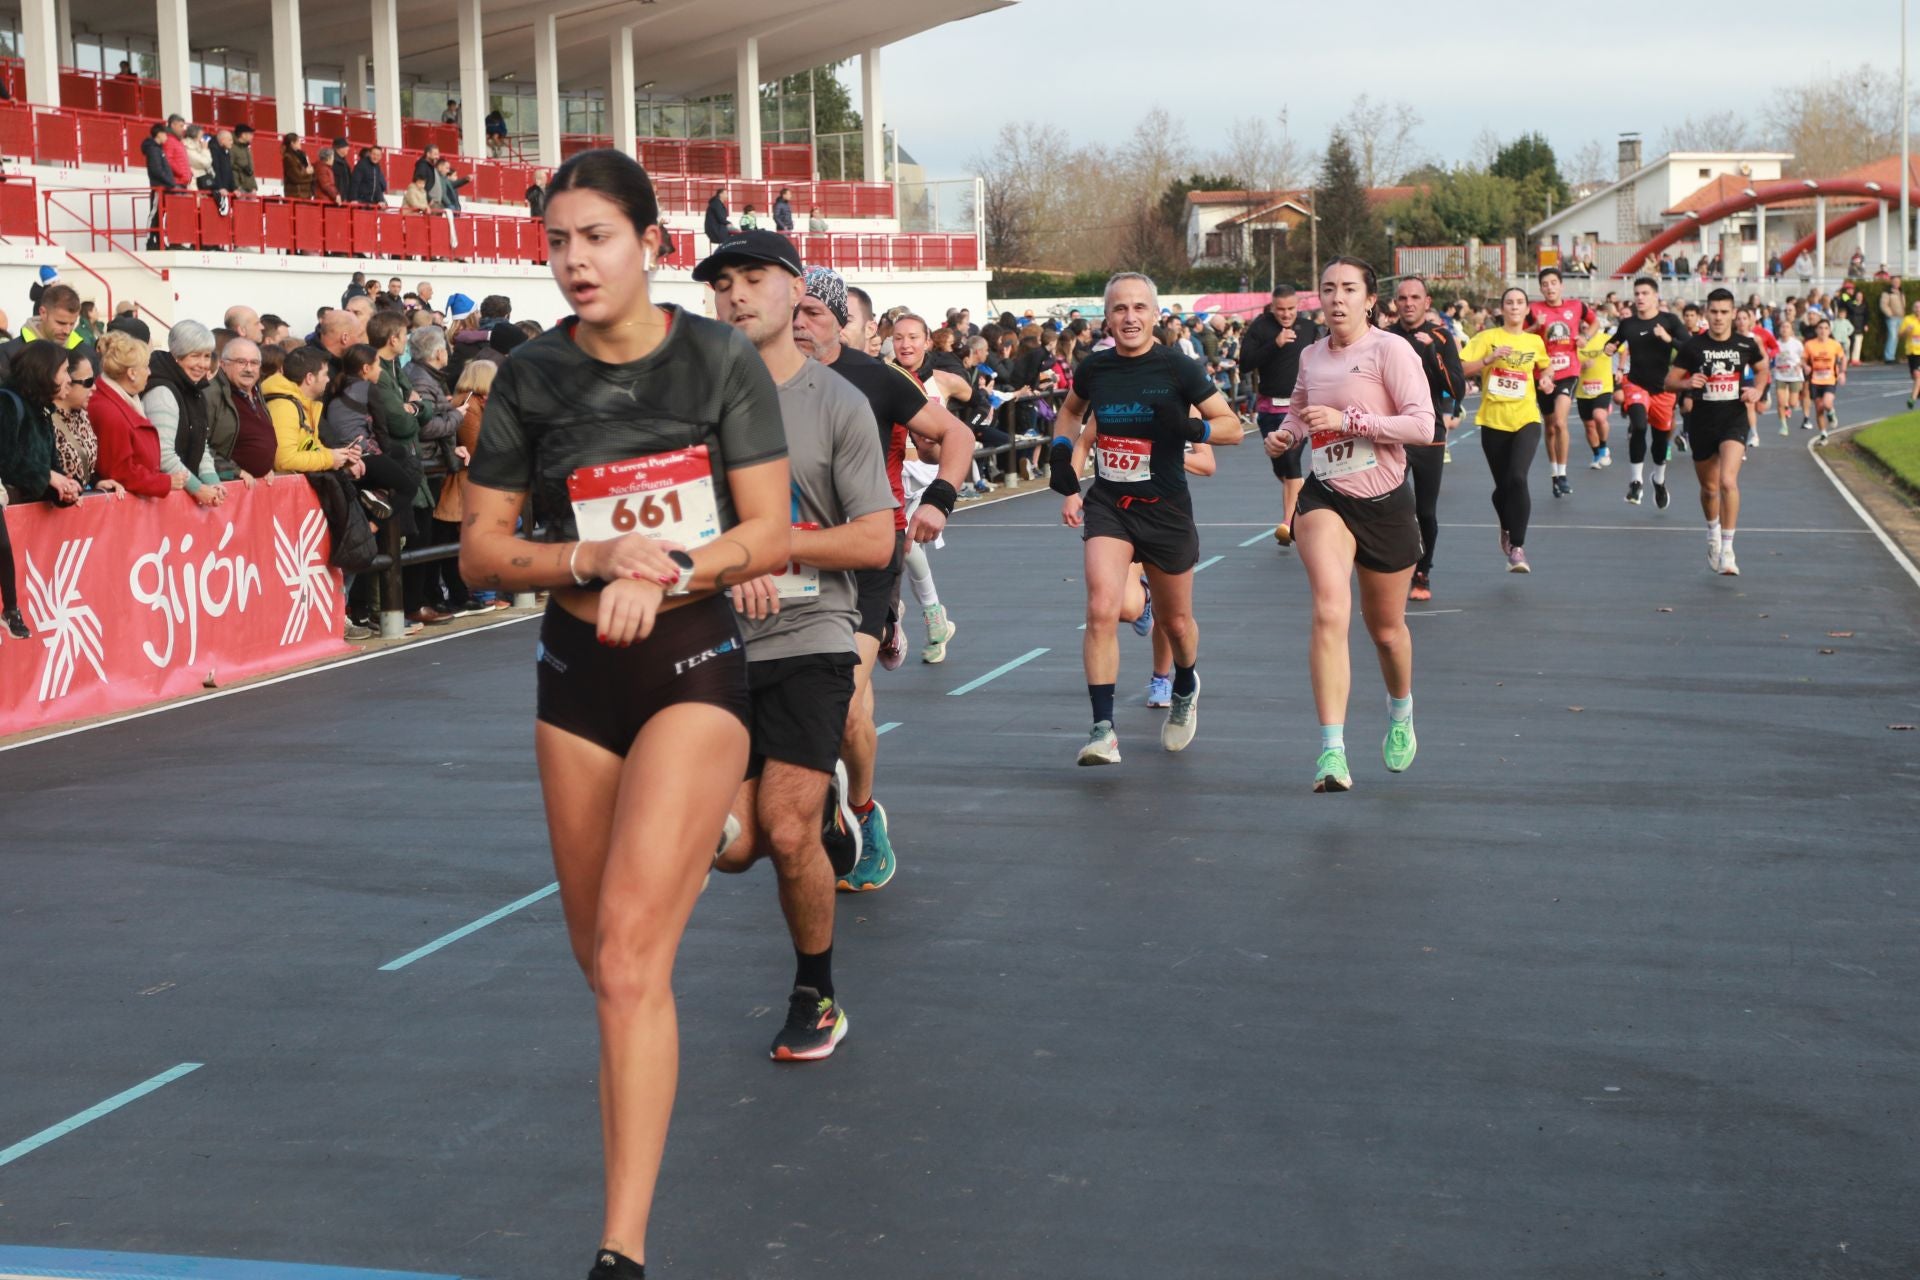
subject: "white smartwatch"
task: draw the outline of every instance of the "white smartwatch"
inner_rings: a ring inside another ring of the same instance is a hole
[[[668,596],[683,596],[689,593],[694,574],[694,563],[691,555],[682,550],[673,550],[666,553],[678,572],[677,576],[671,583],[666,584],[664,594]]]

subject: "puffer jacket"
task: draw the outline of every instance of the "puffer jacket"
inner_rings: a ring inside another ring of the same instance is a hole
[[[414,360],[405,367],[404,376],[409,386],[420,398],[421,405],[426,411],[420,419],[418,453],[423,463],[443,465],[451,471],[458,463],[453,451],[457,443],[457,434],[464,415],[461,410],[453,406],[444,373]]]

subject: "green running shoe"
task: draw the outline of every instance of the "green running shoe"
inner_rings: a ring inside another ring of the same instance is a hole
[[[1395,773],[1405,772],[1413,763],[1417,750],[1417,739],[1410,716],[1407,720],[1390,720],[1389,729],[1383,741],[1383,756],[1385,764],[1389,771]]]
[[[1328,748],[1321,752],[1316,763],[1316,777],[1313,789],[1316,793],[1346,792],[1351,789],[1352,783],[1347,764],[1344,748]]]
[[[837,881],[837,888],[843,891],[856,892],[878,890],[891,881],[897,868],[896,859],[888,838],[887,819],[884,808],[875,800],[872,808],[858,823],[861,839],[858,859],[851,871]]]

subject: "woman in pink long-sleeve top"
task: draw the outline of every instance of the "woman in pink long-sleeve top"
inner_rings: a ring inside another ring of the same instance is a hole
[[[1422,551],[1414,496],[1407,475],[1405,447],[1431,441],[1435,409],[1419,358],[1407,342],[1370,324],[1377,297],[1375,273],[1368,263],[1344,257],[1331,260],[1320,277],[1320,298],[1328,335],[1303,352],[1287,419],[1264,443],[1276,458],[1307,432],[1310,446],[1302,464],[1311,472],[1302,489],[1292,530],[1312,588],[1314,609],[1310,669],[1322,740],[1314,787],[1315,792],[1347,791],[1352,786],[1344,748],[1344,723],[1351,678],[1348,656],[1351,598],[1347,582],[1357,568],[1363,617],[1376,647],[1389,698],[1389,728],[1382,747],[1386,767],[1402,772],[1413,762],[1417,744],[1412,723],[1412,643],[1404,618],[1411,573]]]

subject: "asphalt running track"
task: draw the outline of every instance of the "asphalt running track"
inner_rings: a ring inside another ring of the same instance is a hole
[[[1303,574],[1262,536],[1278,500],[1263,457],[1224,449],[1222,475],[1200,483],[1204,697],[1196,746],[1167,757],[1140,697],[1147,643],[1125,635],[1119,769],[1073,767],[1088,718],[1079,661],[1079,552],[1045,495],[961,515],[935,570],[960,631],[947,665],[882,676],[882,781],[903,869],[885,892],[842,901],[838,975],[853,1034],[829,1063],[779,1069],[765,1060],[791,971],[770,873],[718,879],[698,909],[678,969],[684,1073],[651,1244],[654,1275],[713,1277],[1883,1277],[1920,1271],[1920,1017],[1915,946],[1920,735],[1887,728],[1920,721],[1920,592],[1818,472],[1797,430],[1788,449],[1770,431],[1747,469],[1739,580],[1710,576],[1685,461],[1669,513],[1624,505],[1624,464],[1554,502],[1537,466],[1531,577],[1502,571],[1477,441],[1464,440],[1446,474],[1435,601],[1416,611],[1418,765],[1391,779],[1376,756],[1384,695],[1356,633],[1352,795],[1314,797]],[[600,1189],[593,1020],[553,900],[530,754],[532,625],[518,624],[0,755],[0,1273],[318,1279],[346,1266],[489,1278],[579,1276],[595,1243]],[[1899,403],[1892,382],[1858,378],[1841,405],[1852,421]],[[311,1271],[94,1256],[97,1251],[310,1263]],[[535,900],[433,950],[421,949],[526,898]]]

